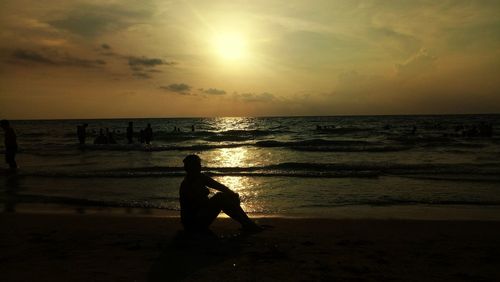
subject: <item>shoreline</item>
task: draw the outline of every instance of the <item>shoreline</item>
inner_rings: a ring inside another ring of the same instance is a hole
[[[345,206],[326,208],[319,210],[299,212],[267,213],[248,213],[251,218],[313,219],[354,220],[412,220],[443,221],[481,221],[500,222],[500,206],[479,206],[457,205],[438,206],[418,205],[376,206]],[[25,214],[70,215],[100,215],[104,216],[143,217],[180,218],[180,212],[175,210],[152,208],[128,207],[112,207],[106,206],[78,205],[55,203],[17,203],[11,207],[6,203],[0,203],[0,211],[4,211],[4,214],[15,213]],[[228,218],[224,213],[220,213],[219,218]]]
[[[259,218],[258,222],[267,227],[262,233],[248,235],[241,234],[235,221],[220,217],[211,227],[216,237],[191,237],[183,233],[179,220],[173,217],[123,216],[96,214],[39,214],[5,213],[0,215],[0,247],[0,275],[4,281],[249,281],[347,281],[498,281],[500,277],[498,254],[500,250],[500,222],[356,219],[298,218]]]

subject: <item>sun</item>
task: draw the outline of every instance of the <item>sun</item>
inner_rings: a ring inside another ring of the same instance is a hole
[[[216,34],[212,40],[214,50],[217,55],[221,58],[228,61],[236,61],[244,59],[247,55],[247,42],[245,38],[242,34],[236,33],[219,33],[221,34]]]

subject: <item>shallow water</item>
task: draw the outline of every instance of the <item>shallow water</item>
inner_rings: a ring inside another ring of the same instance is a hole
[[[199,154],[208,173],[240,194],[248,211],[266,215],[272,214],[326,216],[340,207],[393,207],[412,206],[448,208],[459,206],[469,208],[488,208],[500,206],[500,140],[499,115],[475,116],[280,117],[272,118],[204,118],[180,119],[13,121],[20,147],[18,162],[21,168],[16,178],[3,176],[2,201],[8,202],[15,198],[16,203],[59,203],[72,205],[118,207],[144,207],[157,209],[178,210],[178,187],[183,175],[182,158],[191,153]],[[76,126],[84,122],[89,123],[87,143],[92,143],[100,128],[110,128],[119,144],[78,146],[76,136]],[[126,144],[125,132],[128,121],[133,121],[136,132],[150,123],[154,131],[153,144]],[[493,137],[465,137],[456,127],[462,125],[468,130],[482,121],[493,125]],[[173,132],[174,126],[181,128],[182,132]],[[412,135],[412,127],[416,125],[416,132]],[[193,124],[196,131],[190,131]]]

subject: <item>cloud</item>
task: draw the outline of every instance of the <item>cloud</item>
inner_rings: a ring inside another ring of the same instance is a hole
[[[19,49],[15,50],[12,54],[12,58],[23,61],[27,61],[44,64],[55,65],[57,64],[54,60],[38,53],[34,51],[31,51]]]
[[[349,95],[354,92],[361,96],[365,96],[370,94],[372,92],[366,90],[377,85],[382,81],[386,82],[387,78],[380,75],[366,74],[360,73],[356,71],[351,70],[342,72],[338,76],[338,82],[336,86],[335,94],[344,94]]]
[[[411,57],[405,62],[401,64],[396,64],[397,74],[402,77],[412,77],[419,76],[428,72],[434,68],[434,64],[437,58],[429,54],[426,49],[421,49]]]
[[[100,54],[100,55],[112,57],[122,57],[122,56],[114,52],[114,51],[110,45],[105,43],[102,43],[97,49],[96,47],[96,52]]]
[[[226,93],[226,91],[225,90],[213,88],[205,89],[201,88],[203,89],[199,89],[205,94],[212,95],[225,95]]]
[[[134,67],[154,67],[160,65],[172,65],[176,63],[172,62],[168,62],[158,58],[137,57],[130,57],[129,56],[128,61],[129,66]]]
[[[191,86],[188,85],[184,83],[180,83],[178,84],[171,84],[167,86],[160,86],[160,88],[165,90],[183,95],[190,95],[189,91],[191,90]]]
[[[334,34],[323,33],[308,31],[292,31],[286,32],[272,40],[265,41],[261,43],[261,47],[270,60],[294,68],[308,68],[320,66],[330,66],[333,64],[337,64],[346,60],[354,60],[364,53],[368,46],[362,42]],[[356,49],[356,53],[351,51]]]
[[[255,93],[235,93],[234,96],[238,99],[248,102],[267,102],[271,101],[275,99],[275,97],[273,94],[266,92],[265,92],[257,94]]]
[[[421,41],[414,36],[396,31],[388,27],[379,27],[377,28],[373,28],[368,30],[368,34],[372,40],[389,53],[393,56],[402,56],[406,57],[418,51],[421,47]]]
[[[46,22],[50,25],[58,29],[67,31],[80,36],[89,37],[93,37],[106,32],[110,32],[120,30],[136,24],[142,23],[153,16],[154,8],[141,2],[141,6],[134,5],[104,4],[100,5],[92,4],[87,4],[79,5],[68,11],[66,11],[57,19]]]
[[[152,73],[161,73],[161,70],[156,69],[156,67],[164,65],[175,65],[177,62],[163,60],[163,59],[151,57],[141,56],[126,55],[115,52],[109,44],[103,43],[95,51],[101,55],[106,56],[113,57],[121,61],[126,61],[129,68],[132,72],[132,75],[138,78],[143,79],[148,79],[152,78]]]
[[[142,72],[133,72],[133,74],[132,75],[140,79],[149,79],[153,77],[150,74]]]
[[[127,58],[129,67],[132,71],[134,76],[144,79],[152,78],[153,77],[145,72],[152,73],[157,73],[162,71],[153,68],[157,66],[166,65],[172,65],[176,62],[168,62],[158,58],[138,57],[131,56]]]
[[[63,66],[80,67],[87,68],[100,67],[106,64],[106,62],[102,60],[92,60],[79,58],[71,56],[66,54],[62,55],[58,51],[47,52],[44,54],[36,51],[20,49],[17,49],[12,52],[10,59],[10,63],[17,63],[26,64],[26,63],[55,66]]]

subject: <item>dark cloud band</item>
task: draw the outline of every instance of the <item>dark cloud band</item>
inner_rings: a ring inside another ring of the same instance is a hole
[[[189,91],[190,91],[192,87],[184,83],[181,83],[177,84],[171,84],[167,86],[160,86],[161,89],[176,93],[184,95],[189,95]]]
[[[60,66],[82,67],[86,68],[99,67],[104,65],[107,63],[104,61],[99,59],[93,60],[81,58],[74,57],[69,55],[61,55],[57,52],[53,52],[49,54],[45,54],[40,52],[30,50],[18,49],[12,52],[10,61],[14,63],[31,63],[43,65]]]

